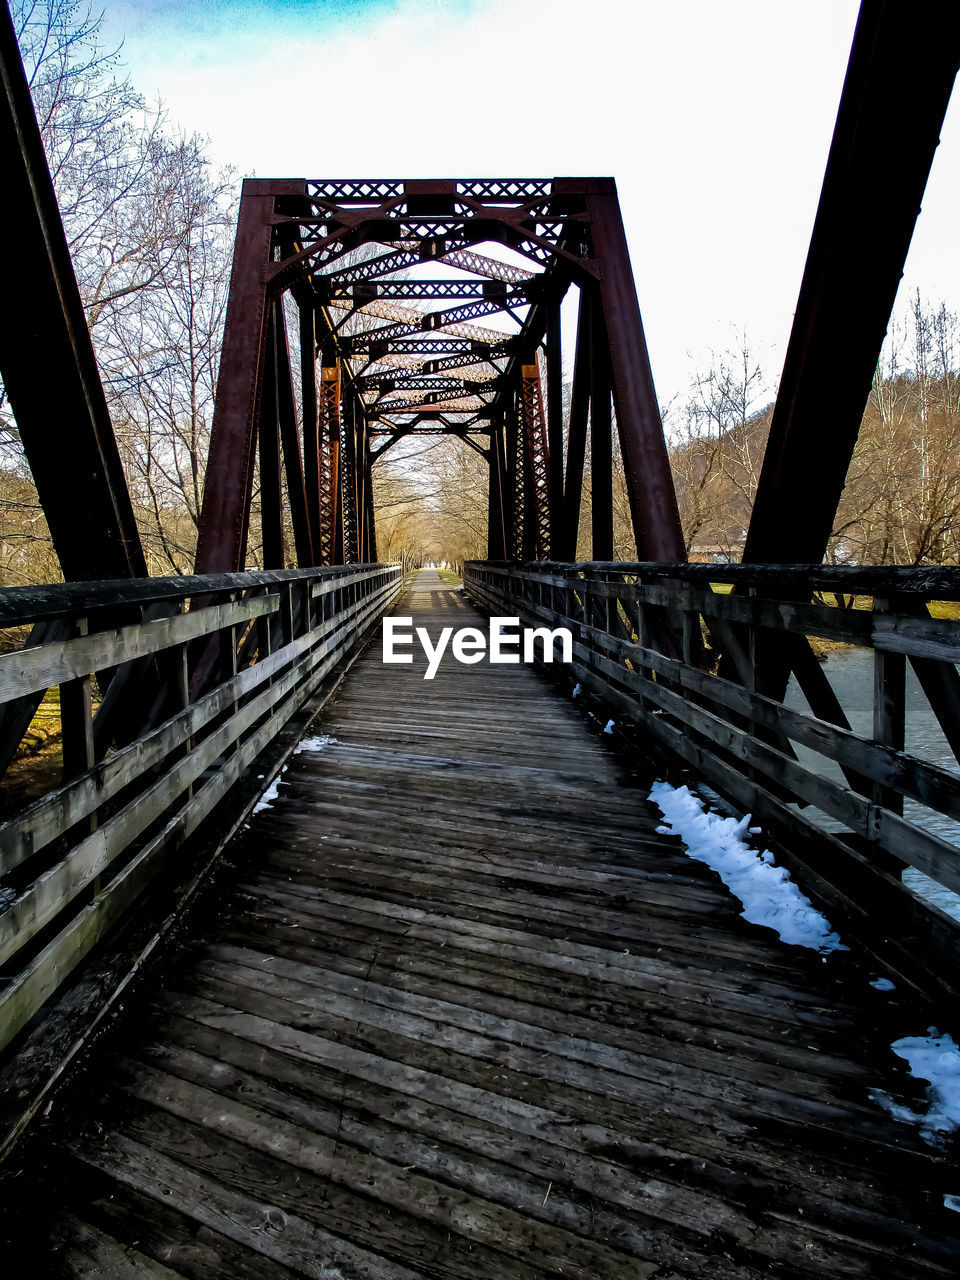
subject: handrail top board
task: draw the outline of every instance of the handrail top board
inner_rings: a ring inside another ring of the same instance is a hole
[[[262,570],[215,574],[156,577],[128,580],[108,580],[0,588],[0,628],[68,617],[84,616],[101,609],[154,603],[301,581],[338,578],[360,573],[393,570],[400,572],[400,566],[384,563],[367,563],[316,567],[292,570]]]
[[[470,561],[470,568],[541,574],[614,575],[621,577],[662,578],[701,584],[723,582],[746,587],[773,588],[792,591],[838,591],[844,594],[879,596],[914,595],[932,599],[960,600],[960,566],[868,566],[809,564],[776,565],[685,562],[674,563],[654,562],[583,561],[579,562],[534,561],[521,563],[498,561]]]

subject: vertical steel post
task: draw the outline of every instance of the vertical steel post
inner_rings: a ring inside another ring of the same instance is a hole
[[[320,564],[343,563],[341,460],[341,376],[336,354],[324,347],[321,369],[319,419],[319,467],[321,535],[320,546]]]
[[[348,564],[357,563],[359,556],[356,465],[356,431],[354,417],[355,406],[352,390],[348,387],[341,399],[340,487],[341,491],[343,552],[341,561]]]
[[[506,460],[504,445],[504,429],[502,420],[492,423],[488,456],[489,471],[488,492],[488,559],[495,561],[507,559],[507,523],[505,509],[505,495],[507,491]]]
[[[259,420],[267,325],[267,302],[264,272],[270,256],[276,184],[245,179],[242,188],[224,334],[200,522],[196,564],[197,574],[241,570],[244,566],[249,520],[256,428]]]
[[[547,314],[545,348],[546,354],[548,470],[548,495],[550,518],[550,545],[555,553],[563,538],[564,512],[564,422],[563,417],[561,295],[548,300],[546,310]]]
[[[261,526],[263,567],[269,569],[283,569],[285,559],[284,545],[279,431],[278,338],[275,307],[271,307],[267,322],[267,347],[263,375],[258,434]]]
[[[317,383],[316,313],[313,297],[302,292],[297,298],[299,318],[300,344],[304,487],[314,564],[329,564],[330,560],[324,558],[324,543],[321,489],[321,475],[320,408]]]
[[[685,549],[674,486],[614,180],[603,179],[590,182],[587,201],[595,258],[603,265],[599,291],[609,347],[613,394],[638,555],[644,561],[684,561]]]
[[[509,544],[509,558],[521,562],[527,557],[529,517],[527,497],[527,463],[520,403],[521,397],[515,378],[512,383],[507,403],[506,429],[508,457],[508,475],[510,483],[510,512],[511,520]]]
[[[613,560],[613,489],[611,395],[609,375],[609,366],[602,319],[595,315],[592,331],[590,434],[591,450],[591,495],[592,557],[596,562]]]
[[[280,435],[297,566],[308,567],[315,563],[308,514],[305,480],[293,383],[284,305],[282,297],[273,305],[276,340],[278,405]]]
[[[561,561],[576,561],[583,487],[590,391],[590,368],[592,345],[591,314],[593,303],[591,295],[583,289],[580,295],[576,348],[571,398],[563,508],[562,539],[554,548],[554,556]]]
[[[366,490],[367,477],[364,462],[364,449],[366,426],[360,397],[351,389],[351,398],[353,402],[355,507],[357,531],[357,561],[362,562],[366,559],[367,539],[367,513]]]
[[[550,469],[539,365],[534,359],[521,366],[521,389],[520,406],[524,455],[525,532],[524,547],[524,559],[549,559],[551,526],[550,485]]]
[[[373,488],[372,465],[369,437],[369,433],[364,426],[363,437],[363,458],[365,513],[364,525],[365,547],[363,559],[369,563],[376,562],[377,558],[374,497]]]

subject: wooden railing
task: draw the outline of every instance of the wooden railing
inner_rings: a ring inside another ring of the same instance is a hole
[[[13,589],[0,592],[0,627],[34,626],[25,647],[0,657],[0,736],[8,756],[46,690],[59,685],[63,730],[63,784],[0,826],[0,1048],[11,1040],[202,824],[235,807],[230,791],[396,597],[402,573],[396,566],[366,565],[313,570],[264,572]],[[220,823],[236,825],[237,813]]]
[[[619,723],[638,726],[664,759],[682,763],[741,811],[750,811],[813,878],[815,894],[842,911],[865,936],[889,941],[907,969],[919,958],[954,990],[960,989],[960,926],[948,914],[918,899],[900,881],[903,868],[912,866],[953,892],[960,893],[960,849],[951,840],[950,822],[960,822],[960,775],[904,751],[906,666],[908,662],[953,753],[960,751],[960,621],[931,617],[926,601],[960,601],[960,568],[925,569],[631,564],[501,564],[474,562],[465,566],[464,587],[477,604],[493,614],[519,616],[528,623],[572,630],[575,678],[613,709]],[[809,637],[867,648],[873,652],[873,726],[870,734],[853,732]],[[782,705],[790,674],[798,683],[810,711]],[[834,761],[842,772],[831,778],[822,761],[798,758],[798,745]]]

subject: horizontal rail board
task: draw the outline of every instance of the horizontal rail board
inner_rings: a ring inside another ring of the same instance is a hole
[[[704,585],[717,582],[761,589],[775,597],[797,593],[809,596],[816,592],[885,597],[905,595],[937,600],[960,601],[960,566],[850,566],[812,565],[756,565],[677,562],[590,562],[558,563],[548,562],[520,565],[494,562],[470,562],[465,572],[495,572],[515,581],[553,577],[559,584],[570,585],[572,578],[609,576],[620,581],[631,579],[662,579]]]
[[[242,624],[275,612],[279,609],[280,596],[272,595],[242,602],[211,606],[197,611],[93,634],[0,656],[0,702],[30,693],[39,692],[58,684],[139,659],[152,656],[165,649],[210,635],[227,627]]]
[[[827,573],[768,566],[758,575],[741,575],[740,566],[552,565],[505,566],[481,563],[466,566],[465,579],[470,594],[493,613],[521,617],[524,622],[572,630],[575,671],[595,692],[661,740],[680,734],[698,758],[704,779],[717,786],[734,774],[778,797],[813,806],[845,827],[852,837],[960,893],[960,848],[901,815],[903,796],[960,822],[960,777],[897,748],[894,741],[871,739],[823,718],[830,705],[821,698],[813,703],[817,715],[787,707],[755,690],[755,646],[759,636],[818,636],[873,648],[877,663],[909,657],[919,669],[926,664],[927,686],[939,690],[937,675],[954,673],[960,653],[960,624],[919,614],[926,591],[948,597],[960,570],[893,574],[855,569]],[[798,588],[822,588],[828,582],[845,584],[847,594],[876,594],[877,609],[841,609],[801,600]],[[740,683],[698,666],[696,645],[701,620],[714,631],[714,643],[730,657]],[[844,770],[849,786],[835,781],[794,757],[792,742],[833,759]],[[750,594],[727,594],[713,589],[719,580],[750,588]],[[914,595],[899,613],[896,596],[909,581]],[[951,728],[950,710],[939,697],[933,711]],[[673,634],[674,652],[661,652],[662,628]],[[770,598],[779,584],[787,598]],[[784,816],[796,812],[780,799]]]
[[[243,601],[209,605],[187,614],[71,640],[72,679],[109,655],[109,666],[170,650],[183,653],[185,643],[221,631],[236,640],[250,622],[259,621],[267,649],[166,721],[0,827],[0,871],[10,872],[86,819],[92,820],[109,799],[125,797],[123,806],[81,837],[21,891],[0,916],[0,960],[11,979],[0,995],[0,1049],[10,1041],[141,893],[172,852],[197,830],[232,786],[396,597],[401,585],[399,568],[354,566],[324,577],[322,595],[344,588],[350,595],[312,624],[313,611],[297,583],[315,584],[318,573],[288,575],[284,589]],[[32,671],[64,680],[64,646],[56,643],[9,656],[32,664]],[[18,957],[49,926],[58,932],[16,972]],[[268,641],[282,630],[287,638],[276,648]],[[94,886],[94,901],[80,904],[80,896]],[[113,647],[87,645],[107,639]]]
[[[293,570],[265,570],[218,574],[157,577],[119,581],[101,581],[7,588],[0,591],[0,627],[11,627],[48,619],[83,617],[102,610],[113,610],[158,602],[200,598],[267,587],[279,587],[298,582],[315,582],[318,578],[335,581],[351,574],[391,573],[395,567],[383,563]]]
[[[873,781],[900,790],[905,795],[960,822],[960,777],[942,768],[786,706],[782,703],[677,659],[614,636],[573,617],[525,601],[525,608],[536,621],[577,631],[608,656],[654,671],[668,682],[749,718],[756,726],[779,733],[850,768]],[[502,608],[510,606],[507,598],[488,596],[489,601]],[[629,668],[618,669],[619,678],[629,681]],[[642,694],[642,684],[630,684]]]

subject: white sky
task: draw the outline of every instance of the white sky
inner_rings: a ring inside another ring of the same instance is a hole
[[[684,400],[696,369],[708,366],[711,352],[736,345],[744,329],[772,385],[782,364],[858,9],[857,0],[394,0],[152,0],[103,0],[107,38],[125,41],[123,55],[138,89],[166,100],[173,122],[209,137],[214,157],[247,177],[320,177],[613,175],[617,180],[660,401]],[[929,302],[960,306],[955,204],[960,188],[960,110],[951,108],[900,291],[900,303],[918,287]],[[877,174],[877,203],[896,176],[895,156],[888,172]]]

